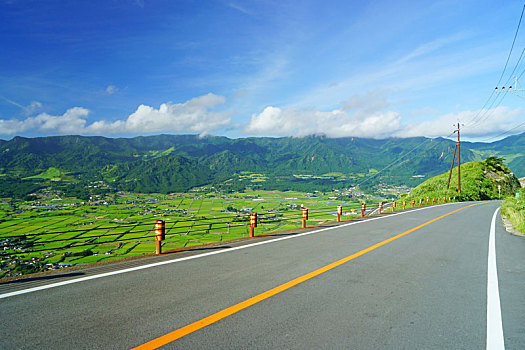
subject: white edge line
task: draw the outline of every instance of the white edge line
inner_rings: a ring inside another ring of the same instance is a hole
[[[276,242],[293,238],[297,238],[308,235],[325,231],[367,222],[399,215],[407,214],[411,212],[433,208],[440,206],[453,204],[455,203],[447,203],[438,205],[422,207],[408,211],[399,212],[385,216],[381,216],[359,221],[352,222],[345,224],[302,233],[294,235],[263,241],[226,249],[194,255],[182,258],[159,262],[110,272],[63,281],[26,289],[0,294],[0,299],[2,299],[10,297],[43,290],[62,286],[100,278],[131,272],[158,266],[180,262],[233,251]]]
[[[499,206],[493,214],[490,230],[489,239],[488,261],[487,284],[487,328],[486,349],[492,350],[495,349],[504,349],[504,342],[502,322],[497,269],[496,255],[495,238],[495,222],[497,214],[500,209]]]

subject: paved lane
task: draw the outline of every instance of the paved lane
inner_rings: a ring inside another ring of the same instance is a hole
[[[491,218],[498,204],[486,202],[457,212],[258,303],[169,344],[165,348],[447,348],[479,349],[485,346],[486,325],[487,271],[488,238]],[[129,348],[140,345],[339,260],[461,207],[466,204],[450,204],[382,217],[288,239],[190,260],[178,262],[0,299],[0,316],[4,326],[0,328],[0,348]],[[523,266],[514,261],[525,252],[524,238],[507,236],[498,219],[497,230],[498,269],[502,269],[500,281],[506,348],[522,348],[524,331],[515,323],[525,324],[523,314],[514,310],[524,281]],[[158,261],[173,260],[177,256],[159,257]],[[506,248],[506,238],[512,247]],[[9,291],[3,286],[2,293]]]
[[[508,234],[503,228],[496,226],[496,242],[498,273],[504,337],[506,349],[525,349],[525,237],[521,237]]]

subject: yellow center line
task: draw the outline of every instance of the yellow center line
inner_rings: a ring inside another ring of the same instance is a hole
[[[344,258],[316,270],[285,283],[260,294],[234,305],[220,311],[202,319],[164,335],[132,349],[135,350],[156,349],[216,322],[249,307],[259,302],[269,298],[290,288],[337,267],[365,254],[432,223],[467,208],[478,204],[472,204],[453,211],[431,220],[402,233],[385,240]]]

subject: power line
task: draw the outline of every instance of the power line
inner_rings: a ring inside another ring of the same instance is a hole
[[[498,81],[497,85],[499,85],[504,74],[511,56],[516,39],[519,31],[522,19],[525,9],[525,4],[524,4],[520,18],[515,34],[506,62],[504,68],[500,77]]]
[[[495,90],[493,90],[482,107],[475,116],[468,126],[471,126],[485,120],[490,116],[492,112],[489,112],[498,99],[498,97],[495,98],[487,109],[484,109],[495,94]],[[399,164],[405,157],[414,152],[429,141],[434,139],[427,139],[408,152],[373,175],[367,177],[362,181],[354,185],[357,187],[369,181],[388,169]],[[506,62],[504,68],[496,85],[500,84],[508,65],[519,31],[524,12],[525,12],[525,3],[520,16],[520,18],[514,37]],[[525,51],[525,47],[512,72],[510,77],[507,82],[511,79],[521,60]],[[506,92],[496,106],[496,107],[500,105],[506,95]],[[426,151],[429,151],[438,146],[438,143],[437,143]],[[445,137],[446,139],[455,133],[453,132]],[[525,71],[521,73],[525,73]]]
[[[525,48],[524,48],[521,53],[519,58],[513,70],[509,76],[509,78],[507,80],[506,84],[507,86],[510,80],[511,80],[514,75],[515,72],[523,57],[525,50]]]
[[[374,178],[386,170],[396,165],[399,165],[404,158],[415,151],[428,142],[434,141],[436,139],[425,139],[425,140],[415,147],[396,160],[392,162],[373,175],[369,176],[362,181],[355,185],[356,187],[361,185]],[[436,142],[433,146],[428,149],[426,149],[427,152],[435,148],[440,144]],[[448,135],[445,138],[452,136],[455,133],[453,132]],[[410,158],[408,160],[412,159],[414,158]]]
[[[489,138],[482,141],[483,142],[485,142],[494,139],[498,138],[505,135],[514,130],[524,125],[525,125],[525,122],[522,122],[522,123],[500,134]]]
[[[520,74],[520,75],[515,77],[515,82],[514,89],[509,89],[505,91],[501,100],[498,104],[498,106],[509,92],[514,93],[516,91],[523,91],[518,88],[518,82],[521,77],[525,74],[525,68]],[[480,142],[486,142],[500,137],[505,135],[514,130],[517,129],[525,124],[525,122],[522,122],[514,127],[503,132],[499,134],[485,139]],[[522,59],[525,52],[525,47],[522,51],[520,56],[511,74],[507,80],[505,85],[509,85],[508,84],[515,72]],[[486,117],[479,121],[480,122],[486,119],[494,113],[493,109]],[[516,96],[524,98],[518,95]]]
[[[484,109],[495,94],[495,90],[493,90],[482,107],[477,113],[472,120],[467,126],[468,127],[472,126],[481,122],[487,119],[491,113],[489,112],[498,98],[494,99],[491,104],[486,110]],[[516,31],[514,37],[504,68],[496,85],[499,86],[504,75],[514,47],[519,31],[521,23],[525,9],[525,5],[524,3]],[[509,79],[510,80],[520,61],[523,55],[523,51]],[[500,101],[497,106],[501,103],[506,95],[506,92]],[[485,116],[488,112],[490,114]]]

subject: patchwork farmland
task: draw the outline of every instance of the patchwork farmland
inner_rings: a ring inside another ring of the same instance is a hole
[[[259,222],[255,235],[292,229],[301,227],[301,206],[310,210],[308,224],[313,225],[336,220],[336,207],[342,205],[345,219],[356,215],[360,204],[355,200],[340,200],[333,194],[267,191],[250,191],[229,194],[201,191],[168,195],[120,193],[88,202],[54,196],[34,202],[1,202],[0,207],[0,230],[1,268],[0,277],[9,277],[34,272],[67,267],[74,265],[95,263],[147,254],[155,253],[154,222],[159,219],[165,220],[166,238],[162,244],[162,251],[188,248],[212,243],[237,239],[249,236],[249,212],[256,212],[259,216]]]

